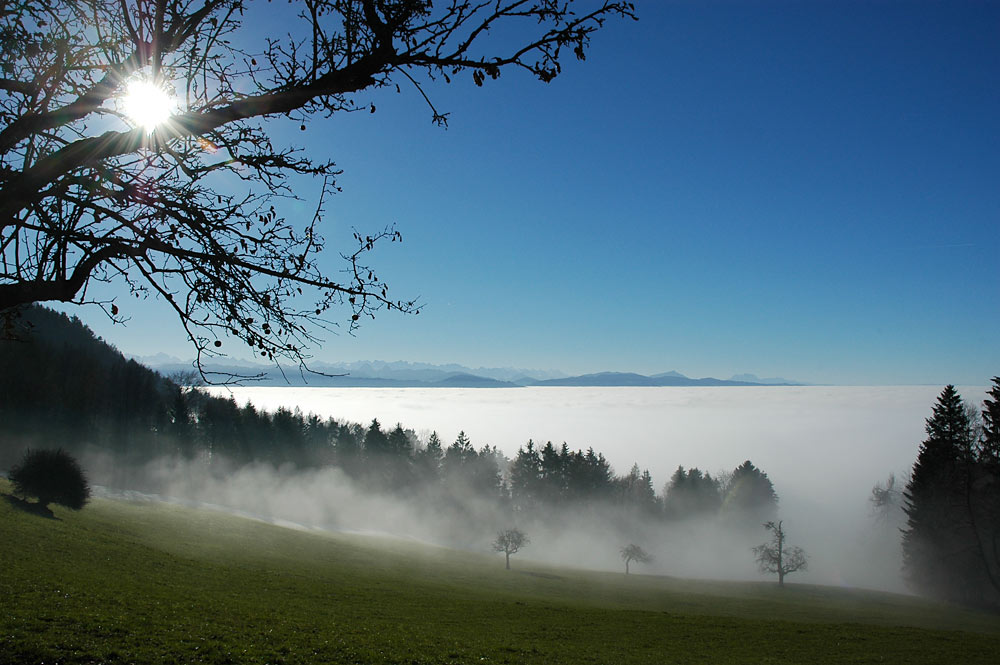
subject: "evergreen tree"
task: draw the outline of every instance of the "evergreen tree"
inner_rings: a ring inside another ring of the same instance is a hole
[[[435,430],[430,436],[426,445],[415,454],[416,472],[421,483],[426,487],[439,487],[441,480],[441,468],[443,453],[441,441]]]
[[[713,514],[717,512],[721,504],[721,498],[719,484],[710,474],[702,473],[697,467],[685,472],[683,467],[679,466],[664,489],[664,511],[667,518],[674,519],[683,519]]]
[[[401,424],[397,423],[396,427],[389,433],[387,440],[387,448],[390,453],[397,456],[411,456],[413,449],[409,432],[403,428]]]
[[[983,401],[982,420],[982,436],[979,448],[979,460],[987,466],[1000,469],[1000,377],[994,377],[992,381],[993,385],[987,393],[989,397]]]
[[[381,461],[381,456],[387,452],[388,448],[388,439],[377,419],[373,419],[365,433],[364,442],[364,447],[366,458]]]
[[[1000,377],[994,377],[992,381],[993,385],[987,393],[988,398],[984,400],[981,418],[982,423],[978,462],[975,476],[971,485],[973,489],[972,504],[973,515],[979,538],[978,544],[982,552],[984,565],[994,591],[992,595],[995,601],[1000,593]]]
[[[636,462],[630,470],[629,474],[618,479],[620,501],[624,507],[633,509],[650,514],[657,512],[659,505],[652,482],[652,478],[648,470],[641,470]]]
[[[614,475],[610,464],[602,453],[596,453],[591,446],[585,456],[586,468],[586,475],[585,494],[592,500],[601,500],[610,496],[613,485]]]
[[[518,449],[518,452],[510,467],[510,488],[513,507],[516,512],[531,512],[536,508],[540,497],[542,482],[541,458],[533,441],[529,440],[525,446]]]
[[[903,534],[903,568],[906,579],[917,590],[932,595],[959,600],[975,597],[976,571],[982,568],[976,565],[975,534],[969,523],[968,467],[973,446],[972,426],[965,406],[954,386],[948,385],[941,393],[925,426],[927,437],[922,443],[908,483],[904,492],[904,510],[907,519]]]
[[[501,462],[506,463],[506,459],[497,447],[484,446],[477,454],[472,464],[470,484],[473,490],[481,496],[489,500],[497,500],[505,497],[503,479],[500,469]]]
[[[470,478],[471,464],[476,456],[476,452],[470,440],[464,431],[460,431],[456,439],[445,451],[442,463],[442,475],[446,483],[456,489],[468,487]]]
[[[762,520],[769,521],[777,512],[778,497],[768,475],[752,464],[751,460],[747,460],[733,471],[722,505],[722,510],[730,517],[749,524],[756,524]]]
[[[342,424],[336,430],[334,437],[334,450],[337,463],[349,476],[356,478],[361,474],[363,459],[363,443],[365,432],[362,426],[354,424]]]
[[[181,387],[177,386],[173,388],[173,396],[170,411],[170,422],[167,433],[172,437],[176,451],[182,456],[186,458],[193,456],[195,449],[194,431],[191,411],[188,398]]]
[[[565,469],[565,459],[549,440],[542,448],[540,452],[540,464],[542,484],[541,488],[542,500],[551,505],[563,498],[566,486]]]

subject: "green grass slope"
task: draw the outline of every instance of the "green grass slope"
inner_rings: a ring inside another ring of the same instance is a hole
[[[502,558],[434,548],[386,538],[301,532],[214,512],[164,505],[95,500],[79,514],[55,508],[56,521],[27,513],[2,500],[0,510],[0,664],[47,663],[797,663],[996,663],[1000,657],[1000,617],[895,595],[795,585],[780,590],[772,583],[728,583],[591,572],[537,565],[518,554],[513,571],[504,571]]]

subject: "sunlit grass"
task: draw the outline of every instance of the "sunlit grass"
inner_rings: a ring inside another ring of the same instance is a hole
[[[994,662],[1000,650],[1000,617],[889,594],[792,585],[783,590],[770,583],[724,583],[582,571],[539,565],[521,557],[505,572],[502,557],[433,548],[394,539],[300,532],[217,513],[170,506],[97,500],[78,514],[56,508],[57,522],[25,513],[0,500],[0,603],[0,663],[62,662],[357,663],[968,662]]]

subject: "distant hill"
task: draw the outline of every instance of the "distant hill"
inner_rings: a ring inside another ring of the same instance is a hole
[[[533,386],[592,386],[596,387],[605,386],[609,387],[626,386],[657,386],[659,380],[654,378],[634,373],[608,372],[596,373],[564,378],[539,381],[533,382]]]
[[[566,376],[552,370],[530,370],[507,368],[485,368],[473,369],[456,364],[434,365],[422,363],[372,361],[361,361],[341,363],[316,363],[310,366],[313,372],[301,372],[296,368],[285,368],[283,372],[272,365],[250,362],[230,361],[206,363],[205,370],[219,374],[255,377],[252,384],[266,386],[365,387],[401,387],[506,388],[521,386],[582,386],[599,387],[652,386],[728,386],[805,385],[798,382],[782,379],[759,379],[753,374],[737,375],[728,380],[711,377],[692,378],[674,370],[648,376],[642,374],[610,371],[573,376]],[[160,354],[156,356],[136,358],[167,376],[192,372],[191,363]]]
[[[499,381],[491,378],[476,376],[468,374],[458,374],[438,381],[433,385],[444,387],[521,387],[513,382]]]
[[[566,375],[552,370],[531,370],[512,368],[485,368],[473,369],[456,364],[436,365],[421,363],[366,361],[343,363],[310,363],[311,372],[300,372],[298,368],[284,368],[284,372],[274,366],[252,362],[228,360],[205,363],[204,367],[208,373],[254,377],[253,384],[267,386],[366,387],[514,387],[528,385],[540,379],[557,378]],[[192,363],[159,354],[155,356],[136,356],[135,359],[166,375],[183,374],[192,372]]]
[[[673,370],[670,371],[652,375],[651,374],[652,378],[666,378],[670,377],[683,378],[689,378],[685,376],[685,375]]]
[[[802,385],[808,385],[801,382],[779,377],[762,378],[750,373],[733,375],[730,380],[737,381],[742,381],[765,385],[797,386]]]
[[[538,381],[530,385],[539,386],[562,386],[603,387],[652,386],[656,387],[679,386],[759,386],[764,384],[743,381],[725,380],[709,377],[696,379],[687,377],[676,372],[670,372],[653,376],[647,376],[634,373],[603,372],[599,373],[550,380]]]
[[[526,384],[501,380],[465,373],[431,373],[415,372],[414,376],[422,376],[426,378],[385,378],[343,373],[333,374],[329,368],[317,368],[311,372],[303,372],[296,368],[285,368],[284,372],[272,366],[211,363],[205,366],[206,373],[211,378],[213,374],[223,377],[246,377],[246,384],[260,386],[319,387],[366,387],[399,388],[409,387],[424,388],[442,387],[461,388],[500,388],[519,387]],[[192,370],[190,363],[160,365],[157,370],[168,375],[190,374]]]

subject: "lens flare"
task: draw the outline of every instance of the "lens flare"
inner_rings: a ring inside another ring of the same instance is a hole
[[[143,127],[148,134],[167,121],[176,109],[176,101],[161,87],[149,81],[137,79],[129,82],[126,92],[123,98],[123,109],[128,118],[137,126]]]

